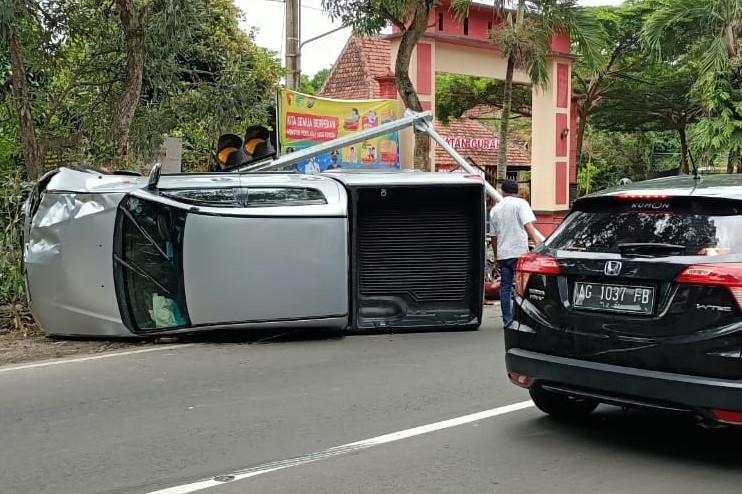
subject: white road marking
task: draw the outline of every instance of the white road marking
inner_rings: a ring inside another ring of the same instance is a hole
[[[89,361],[122,356],[159,351],[178,349],[196,345],[196,343],[185,343],[187,344],[165,345],[152,348],[148,348],[135,350],[114,352],[89,356],[55,360],[32,363],[0,368],[0,373],[59,365]]]
[[[279,470],[302,465],[329,458],[342,455],[420,435],[466,424],[524,409],[534,406],[533,402],[529,400],[523,402],[512,404],[431,424],[421,426],[331,448],[299,457],[269,463],[224,475],[191,483],[150,492],[146,494],[188,494],[223,485],[228,482],[238,481]]]

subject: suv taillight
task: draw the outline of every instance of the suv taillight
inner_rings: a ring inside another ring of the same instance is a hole
[[[692,265],[687,268],[675,278],[674,282],[688,284],[721,286],[725,287],[730,291],[737,303],[741,311],[742,309],[742,263],[727,263],[723,264],[706,264]]]
[[[533,274],[559,275],[560,271],[558,262],[555,258],[543,255],[532,253],[527,253],[520,257],[517,262],[515,278],[515,288],[516,292],[519,296],[524,297],[528,283]]]

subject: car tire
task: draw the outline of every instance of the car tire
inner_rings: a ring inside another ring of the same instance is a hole
[[[599,403],[595,401],[586,399],[572,397],[567,395],[556,393],[542,389],[536,388],[529,391],[532,399],[537,408],[551,416],[563,420],[572,420],[587,417],[596,409]]]

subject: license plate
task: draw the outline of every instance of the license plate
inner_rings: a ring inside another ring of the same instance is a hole
[[[640,314],[651,314],[654,306],[655,290],[654,286],[643,286],[581,282],[575,282],[573,301],[573,307],[580,309],[596,310]]]

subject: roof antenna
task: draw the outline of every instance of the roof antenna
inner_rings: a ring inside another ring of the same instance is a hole
[[[692,165],[693,175],[694,180],[700,180],[701,178],[698,173],[698,170],[694,159],[690,150],[688,150],[688,154]]]

